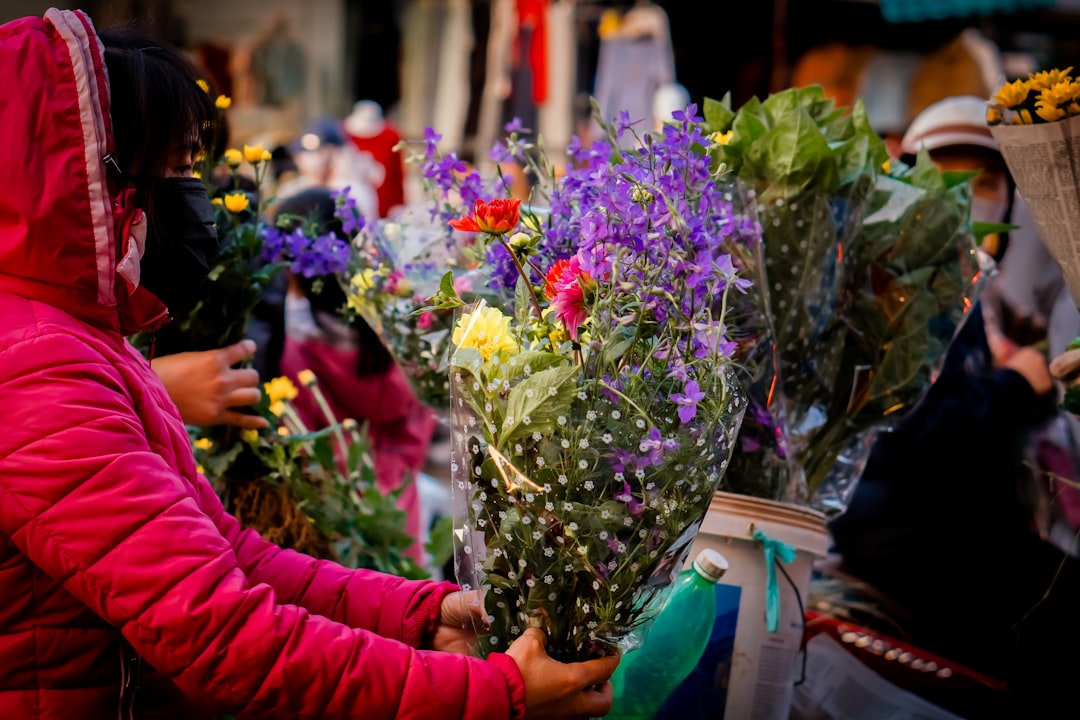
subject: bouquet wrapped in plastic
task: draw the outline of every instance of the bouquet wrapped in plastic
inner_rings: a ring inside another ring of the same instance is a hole
[[[481,200],[453,224],[515,267],[518,277],[505,311],[485,302],[462,304],[446,281],[432,306],[458,308],[450,357],[453,435],[452,487],[460,513],[454,528],[461,545],[459,579],[464,586],[484,588],[489,627],[481,629],[478,652],[502,651],[531,624],[544,628],[553,658],[567,662],[615,652],[650,615],[651,599],[668,587],[682,565],[727,465],[745,408],[745,397],[735,372],[727,308],[749,287],[722,246],[757,242],[759,230],[753,208],[738,184],[712,174],[693,105],[658,136],[648,136],[636,150],[615,150],[628,125],[619,122],[606,141],[573,148],[575,166],[549,187],[550,214],[523,213],[515,199]]]
[[[842,486],[859,474],[869,449],[868,436],[911,408],[929,387],[933,373],[978,288],[979,266],[970,220],[970,174],[940,173],[924,153],[913,168],[888,165],[884,144],[870,126],[862,107],[836,108],[819,87],[786,90],[732,111],[724,102],[707,101],[704,112],[715,164],[728,169],[756,192],[764,242],[760,254],[747,253],[742,262],[762,275],[747,299],[768,321],[762,331],[772,333],[773,354],[747,361],[751,404],[727,482],[736,493],[749,486],[770,499],[808,503],[827,481],[846,473]],[[817,498],[835,510],[844,498]]]
[[[373,328],[410,381],[419,399],[431,408],[442,411],[449,410],[449,385],[446,366],[453,315],[452,310],[425,310],[426,299],[438,291],[440,282],[447,269],[454,268],[459,273],[454,282],[455,292],[475,299],[484,288],[484,280],[466,253],[459,237],[447,226],[434,220],[426,209],[411,208],[393,219],[367,224],[354,239],[352,257],[345,287],[348,300],[346,314],[356,312]]]

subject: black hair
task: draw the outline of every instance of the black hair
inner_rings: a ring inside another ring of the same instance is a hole
[[[333,233],[345,241],[349,240],[340,221],[335,215],[335,200],[330,190],[324,187],[315,187],[304,190],[281,201],[274,215],[284,221],[277,224],[290,230],[306,222],[312,222],[320,234]],[[319,312],[338,316],[347,304],[347,298],[338,278],[325,276],[307,277],[301,275],[294,277],[300,289],[310,302],[316,324],[319,324]],[[359,349],[356,373],[358,377],[386,373],[394,359],[372,327],[358,315],[351,323],[351,327],[356,331]]]
[[[145,209],[155,183],[166,174],[170,153],[190,143],[193,156],[216,150],[221,113],[216,107],[212,89],[192,61],[176,48],[134,24],[121,24],[102,30],[98,34],[105,48],[104,57],[110,87],[110,107],[116,162],[123,177],[134,184],[140,205]],[[206,83],[206,89],[200,86],[199,81]]]

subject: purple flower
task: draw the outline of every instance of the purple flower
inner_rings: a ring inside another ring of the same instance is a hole
[[[657,466],[663,463],[664,444],[662,435],[659,429],[653,426],[645,437],[642,438],[639,444],[639,451],[646,456],[650,464]]]
[[[350,195],[351,188],[347,186],[341,190],[332,192],[335,206],[334,215],[342,224],[342,229],[347,235],[352,236],[362,230],[365,224],[365,220],[358,209],[355,198]]]
[[[670,396],[670,400],[679,406],[678,413],[681,423],[686,424],[696,417],[698,402],[705,397],[705,393],[700,390],[699,383],[695,380],[691,380],[685,384],[683,393],[674,393]]]

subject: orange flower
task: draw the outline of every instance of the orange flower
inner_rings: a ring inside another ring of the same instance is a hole
[[[549,299],[553,299],[557,293],[556,284],[561,280],[563,275],[570,268],[570,262],[566,259],[561,259],[554,264],[545,276],[544,294]]]
[[[474,205],[472,214],[450,221],[450,225],[458,230],[469,232],[485,232],[497,235],[505,234],[515,229],[519,223],[520,199],[498,199],[488,202],[477,200]]]

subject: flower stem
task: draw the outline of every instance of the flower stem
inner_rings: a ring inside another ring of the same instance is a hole
[[[537,320],[542,320],[542,308],[536,295],[532,284],[524,268],[516,254],[506,241],[503,234],[496,235],[499,242],[509,254],[520,276],[525,282],[529,292],[531,304],[536,314]]]

